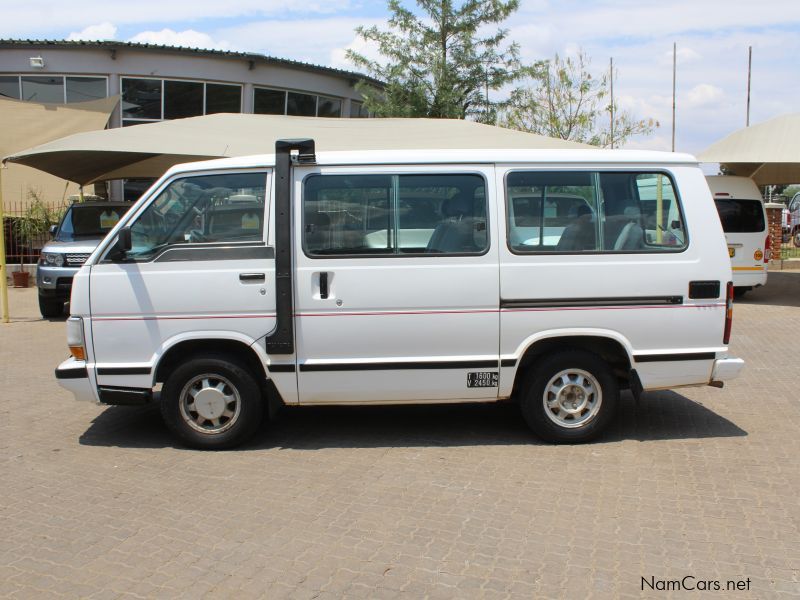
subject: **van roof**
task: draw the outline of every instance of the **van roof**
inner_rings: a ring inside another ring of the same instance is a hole
[[[537,149],[533,150],[519,149],[453,149],[439,150],[422,149],[416,150],[323,151],[316,153],[316,165],[454,164],[501,164],[528,163],[560,165],[568,164],[601,166],[634,165],[686,165],[697,166],[698,162],[696,158],[688,154],[638,150],[580,149]],[[169,169],[166,174],[222,169],[271,167],[275,165],[275,154],[256,155],[218,159],[180,164]]]

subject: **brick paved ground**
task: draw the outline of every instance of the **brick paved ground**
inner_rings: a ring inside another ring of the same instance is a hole
[[[736,309],[733,350],[749,363],[743,377],[722,390],[702,388],[648,394],[638,407],[627,394],[613,430],[598,444],[570,447],[543,446],[529,434],[513,406],[294,409],[238,452],[203,453],[176,448],[154,409],[106,408],[76,402],[57,386],[51,372],[65,354],[63,321],[38,320],[34,290],[11,290],[12,324],[0,328],[0,596],[16,597],[367,598],[693,597],[686,593],[641,592],[641,578],[749,580],[750,591],[706,596],[776,598],[800,596],[800,401],[798,367],[800,340],[800,273],[773,273],[769,287],[753,292]]]

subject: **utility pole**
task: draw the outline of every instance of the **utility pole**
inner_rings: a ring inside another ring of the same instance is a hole
[[[676,48],[677,46],[675,41],[673,44],[673,66],[672,105],[672,152],[675,152],[676,119]]]
[[[752,54],[752,46],[748,46],[748,64],[747,87],[747,93],[746,116],[746,126],[749,127],[750,119],[750,107],[751,85]]]
[[[613,57],[610,58],[610,70],[609,74],[610,88],[610,146],[612,150],[614,147],[614,91],[613,82],[614,78],[613,65]]]

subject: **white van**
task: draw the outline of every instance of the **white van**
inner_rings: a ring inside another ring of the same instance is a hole
[[[733,283],[737,297],[754,288],[765,285],[767,281],[768,266],[771,256],[771,242],[763,199],[756,185],[750,178],[737,176],[707,176],[707,180],[715,202],[725,236],[732,265]]]
[[[732,308],[731,268],[720,223],[697,161],[687,155],[599,150],[421,150],[315,153],[313,140],[278,141],[275,154],[188,164],[172,168],[137,202],[75,277],[67,329],[72,357],[57,367],[56,378],[79,398],[109,404],[141,404],[159,399],[164,420],[184,444],[204,449],[236,446],[252,435],[267,412],[280,405],[443,403],[515,400],[536,435],[556,443],[592,440],[610,423],[622,388],[638,396],[644,390],[721,384],[737,375],[744,362],[728,355]]]

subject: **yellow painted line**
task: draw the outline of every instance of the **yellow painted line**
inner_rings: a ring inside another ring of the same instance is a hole
[[[765,268],[758,266],[760,267],[732,267],[733,272],[734,271],[761,271]]]

